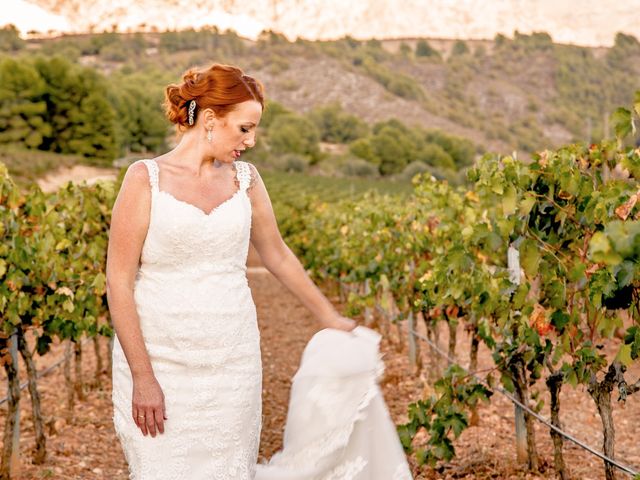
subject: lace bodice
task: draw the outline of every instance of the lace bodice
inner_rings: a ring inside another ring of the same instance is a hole
[[[244,161],[235,161],[237,179],[240,186],[233,195],[208,213],[189,203],[175,198],[172,194],[159,189],[159,166],[154,160],[142,160],[149,170],[152,199],[150,225],[141,255],[141,269],[150,272],[190,268],[204,269],[208,272],[213,271],[228,272],[233,271],[245,273],[249,244],[249,234],[251,226],[251,203],[247,193],[251,180],[250,166]],[[241,208],[245,215],[238,215],[236,208]]]

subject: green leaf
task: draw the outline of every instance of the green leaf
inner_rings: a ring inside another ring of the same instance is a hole
[[[71,246],[71,240],[67,238],[65,238],[61,240],[56,244],[55,249],[56,251],[60,251],[65,249]]]
[[[570,320],[570,316],[564,312],[559,310],[557,310],[552,313],[551,318],[551,324],[555,327],[558,332],[562,332]]]
[[[62,305],[63,310],[67,311],[67,312],[71,313],[74,311],[75,307],[73,301],[70,299],[68,299],[64,301]]]
[[[521,266],[525,271],[528,276],[533,277],[537,275],[541,257],[539,248],[536,242],[530,239],[525,239],[521,244],[519,249]]]
[[[623,139],[631,133],[635,133],[635,125],[633,121],[632,114],[630,110],[621,107],[616,109],[612,115],[611,120],[616,136],[619,140]]]
[[[515,392],[515,386],[512,380],[507,374],[503,373],[501,376],[501,381],[505,389],[511,393]]]
[[[616,253],[612,248],[610,240],[604,232],[596,232],[591,239],[589,243],[589,255],[595,262],[603,262],[611,265],[615,265],[619,263],[623,260],[621,256]]]
[[[525,216],[529,214],[536,202],[536,196],[531,192],[527,192],[524,196],[520,203],[519,209],[521,216]]]
[[[622,344],[616,358],[619,362],[628,367],[632,363],[631,350],[631,345],[627,344]]]
[[[585,263],[578,263],[568,272],[568,277],[571,282],[577,282],[585,278],[584,274],[586,270],[587,266]]]
[[[626,260],[618,266],[619,269],[616,275],[616,279],[620,287],[628,286],[634,279],[635,273],[635,267],[633,262]]]
[[[502,204],[503,212],[505,216],[511,215],[516,212],[517,202],[517,194],[514,185],[509,185],[504,192],[502,199]]]

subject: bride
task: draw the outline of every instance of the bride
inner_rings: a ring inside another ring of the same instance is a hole
[[[375,381],[378,368],[376,335],[339,314],[306,273],[299,261],[282,240],[264,183],[254,165],[240,160],[243,151],[253,146],[264,105],[264,85],[234,66],[215,64],[206,69],[188,69],[181,82],[165,89],[167,118],[184,134],[175,149],[156,158],[137,161],[128,168],[113,208],[107,256],[107,297],[116,336],[113,349],[113,422],[128,463],[131,479],[140,480],[247,480],[255,478],[314,480],[411,478]],[[249,242],[256,248],[268,270],[300,299],[324,328],[309,344],[293,386],[284,450],[274,457],[270,465],[256,465],[261,424],[262,369],[256,311],[246,277],[246,264]],[[313,446],[317,458],[300,468],[302,447]],[[391,476],[385,472],[384,462],[398,464]],[[324,416],[309,416],[317,406]],[[332,365],[331,359],[343,358],[339,365]]]

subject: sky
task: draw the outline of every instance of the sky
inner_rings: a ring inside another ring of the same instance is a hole
[[[499,32],[511,37],[515,29],[523,33],[546,30],[556,42],[595,46],[611,46],[616,32],[621,31],[640,37],[640,0],[349,0],[233,0],[89,0],[83,1],[1,0],[0,26],[12,23],[25,35],[29,30],[71,32],[84,30],[91,22],[99,27],[94,31],[109,30],[115,22],[120,32],[136,30],[141,23],[174,29],[197,28],[207,25],[216,25],[222,32],[229,27],[243,37],[255,39],[262,30],[269,28],[285,34],[288,38],[329,39],[350,35],[356,38],[402,38],[415,37],[438,38],[491,39]],[[65,12],[69,19],[48,12],[36,4],[55,5],[57,11]],[[192,6],[184,11],[184,4]]]

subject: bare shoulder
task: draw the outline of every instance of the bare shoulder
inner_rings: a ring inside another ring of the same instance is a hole
[[[128,210],[133,206],[137,204],[142,204],[139,206],[146,206],[147,201],[150,201],[150,173],[146,165],[142,160],[138,160],[127,167],[114,207],[117,211],[117,205],[126,205]]]
[[[129,165],[125,173],[123,181],[123,187],[137,189],[149,188],[150,182],[150,173],[146,165],[142,160],[138,160]]]

